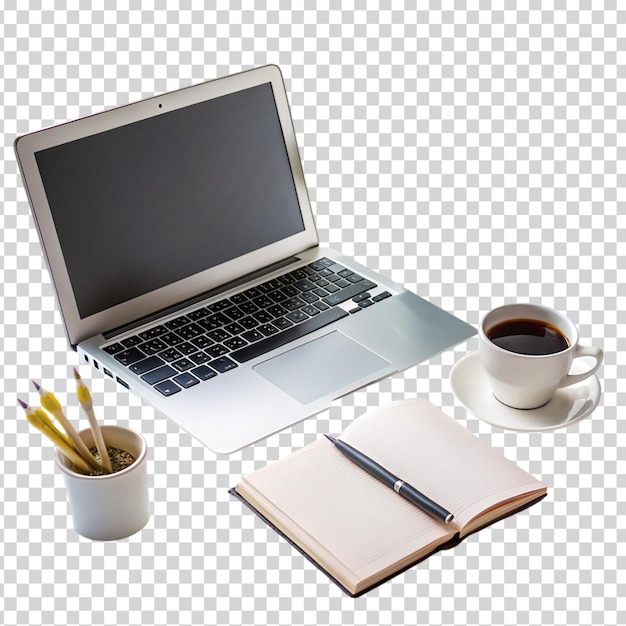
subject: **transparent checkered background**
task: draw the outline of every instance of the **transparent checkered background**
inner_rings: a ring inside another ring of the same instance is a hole
[[[1,179],[1,390],[6,405],[0,424],[0,621],[6,624],[547,624],[626,624],[626,425],[625,360],[626,129],[625,8],[616,0],[439,1],[419,4],[420,10],[373,8],[375,2],[180,2],[101,2],[5,2],[0,21],[0,116],[3,137]],[[52,447],[30,428],[16,404],[17,397],[36,402],[30,377],[53,389],[77,420],[70,375],[77,356],[69,352],[11,145],[17,135],[131,101],[267,63],[277,63],[283,70],[321,242],[341,249],[476,325],[486,309],[515,300],[540,301],[571,314],[584,340],[605,348],[601,404],[591,417],[567,429],[542,434],[502,432],[468,414],[452,394],[448,378],[453,364],[477,345],[474,341],[335,403],[328,411],[229,457],[217,456],[107,379],[82,368],[106,420],[139,429],[149,441],[153,517],[143,532],[121,542],[97,543],[79,537],[72,528],[63,481],[55,471]],[[451,551],[438,554],[357,600],[351,599],[226,493],[240,476],[313,441],[324,431],[338,433],[368,407],[417,394],[423,395],[550,486],[544,502],[475,535]]]

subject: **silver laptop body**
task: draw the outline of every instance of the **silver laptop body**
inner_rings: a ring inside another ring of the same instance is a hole
[[[282,76],[276,66],[266,66],[158,96],[19,137],[15,143],[16,154],[58,300],[69,342],[81,359],[142,398],[217,453],[229,453],[287,427],[327,407],[333,399],[416,364],[474,335],[473,327],[336,251],[319,248]]]

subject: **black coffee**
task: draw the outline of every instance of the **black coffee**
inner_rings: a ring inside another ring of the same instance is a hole
[[[499,323],[488,330],[487,335],[491,342],[504,349],[513,352],[526,355],[546,355],[561,352],[569,347],[569,341],[557,328],[546,322],[530,319],[513,319]]]

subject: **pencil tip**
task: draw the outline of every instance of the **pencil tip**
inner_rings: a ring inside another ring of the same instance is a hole
[[[25,410],[28,408],[28,404],[24,402],[20,399],[18,399],[18,402],[21,407]]]
[[[37,391],[39,391],[41,389],[41,385],[36,382],[37,381],[32,380],[31,382],[32,382]]]
[[[81,379],[80,375],[75,366],[73,369],[73,371],[75,380],[77,380],[77,381]]]

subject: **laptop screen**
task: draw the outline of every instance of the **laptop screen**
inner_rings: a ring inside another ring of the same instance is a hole
[[[304,231],[304,225],[270,82],[39,151],[35,155],[81,319]]]

